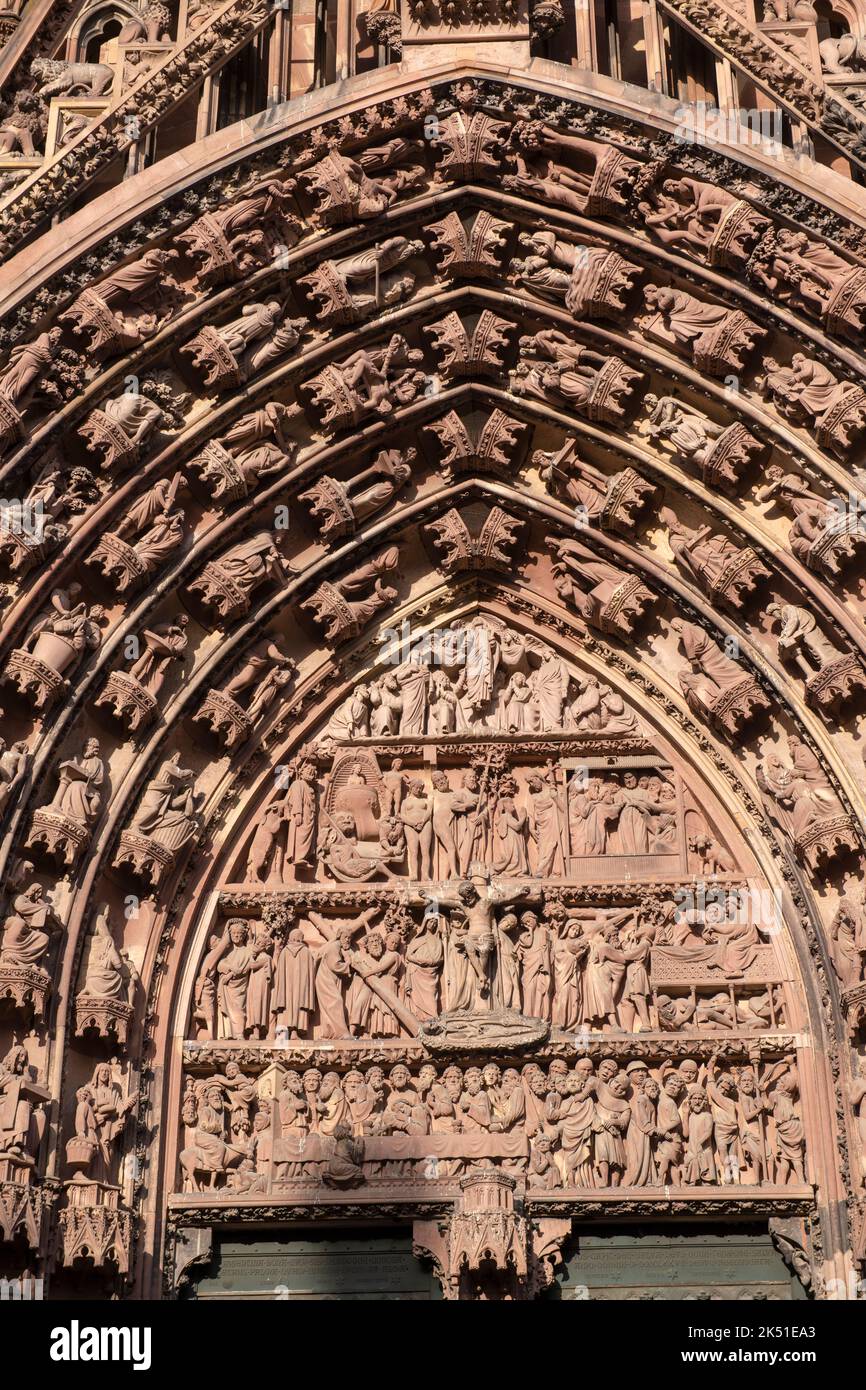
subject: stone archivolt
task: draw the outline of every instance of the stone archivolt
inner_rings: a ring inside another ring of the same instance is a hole
[[[353,1188],[406,1204],[452,1295],[476,1295],[483,1250],[523,1289],[544,1287],[549,1253],[587,1197],[625,1213],[675,1187],[681,1207],[815,1218],[847,1196],[858,1221],[866,1166],[858,1122],[861,1088],[836,1019],[862,1044],[866,916],[853,885],[863,876],[862,795],[854,775],[863,688],[861,299],[854,220],[823,239],[802,196],[803,227],[746,193],[747,168],[725,193],[701,150],[651,147],[648,130],[524,85],[519,101],[489,78],[417,89],[310,132],[293,129],[205,207],[192,181],[189,225],[98,269],[16,343],[0,368],[0,428],[5,478],[66,532],[6,568],[0,790],[11,862],[0,946],[1,1095],[20,1096],[0,1134],[0,1227],[47,1257],[49,1213],[58,1204],[57,1267],[95,1267],[145,1293],[142,1251],[156,1252],[132,1160],[137,1111],[142,1169],[176,1224],[223,1220],[246,1197],[273,1212],[340,1203]],[[181,1033],[188,1043],[163,1085],[137,1078],[145,1050]],[[63,1073],[61,1141],[42,1131],[47,1077]],[[432,1192],[450,1214],[446,1246],[420,1227]],[[827,1229],[824,1257],[844,1269],[847,1246]],[[68,1011],[67,1056],[58,1066],[55,1041]],[[801,1042],[809,1030],[824,1042],[831,1065]],[[149,304],[157,272],[174,302]]]

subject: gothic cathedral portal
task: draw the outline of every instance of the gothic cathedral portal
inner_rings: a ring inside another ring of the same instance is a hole
[[[0,495],[0,1277],[37,1273],[50,1296],[139,1300],[310,1299],[851,1299],[859,1294],[866,1249],[866,900],[866,377],[866,0],[398,0],[165,0],[13,0],[0,19]]]

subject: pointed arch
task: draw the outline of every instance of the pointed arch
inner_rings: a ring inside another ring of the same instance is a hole
[[[406,985],[407,948],[425,929],[425,846],[358,782],[376,835],[333,802],[334,758],[354,749],[369,771],[403,755],[427,803],[437,768],[450,795],[475,764],[464,813],[501,833],[485,868],[528,899],[514,986],[542,1010],[536,1063],[643,1059],[658,1077],[692,1057],[713,1090],[715,1141],[668,1158],[687,1209],[716,1219],[799,1220],[817,1290],[851,1274],[864,1174],[855,1125],[865,909],[852,884],[862,866],[862,585],[863,281],[854,257],[863,219],[847,183],[819,201],[805,179],[754,150],[679,148],[669,102],[651,118],[605,81],[593,96],[546,64],[507,86],[497,70],[357,78],[328,117],[317,98],[207,141],[198,170],[150,169],[123,188],[102,231],[92,205],[20,253],[24,277],[4,302],[0,411],[2,489],[46,510],[49,530],[0,546],[8,578],[0,667],[8,724],[2,852],[9,888],[0,981],[9,1032],[33,1024],[29,1054],[58,1105],[58,1121],[39,1143],[39,1174],[62,1183],[61,1267],[85,1258],[148,1297],[179,1233],[268,1209],[277,1225],[310,1217],[310,1187],[334,1156],[326,1144],[305,1166],[276,1122],[285,1070],[411,1064],[414,1076],[442,1060]],[[417,678],[419,715],[400,733],[328,734],[333,713],[362,688],[384,699],[383,631],[408,632],[408,645],[474,617],[493,623],[516,672],[514,729],[496,723],[506,684],[498,667],[485,700],[467,703],[454,660],[440,689],[462,732],[429,728],[432,677]],[[649,1140],[642,1181],[628,1184],[615,1152],[578,1171],[561,1149],[542,1193],[547,1150],[518,1122],[501,1153],[540,1216],[570,1221],[592,1199],[601,1211],[669,1213]],[[366,905],[393,934],[399,996],[354,986],[345,1036],[331,1037],[314,981],[331,937],[302,913],[359,920]],[[336,1158],[408,1221],[453,1208],[461,1147],[436,1198],[412,1193],[410,1163],[383,1119],[366,1129],[379,1170]],[[660,844],[668,821],[678,849],[630,853],[600,819],[593,854],[569,854],[576,768]],[[292,930],[313,992],[285,1041],[263,983],[247,1016],[218,964],[235,951],[238,978],[275,972]],[[108,1084],[125,1144],[98,1177],[84,1154],[77,1094],[111,1053],[122,1058]],[[219,1145],[197,1139],[208,1081],[243,1063],[246,1113],[222,1080]],[[587,971],[620,913],[610,1010],[585,1005]],[[527,979],[544,952],[583,999],[564,1020]],[[291,818],[305,851],[287,881],[245,867],[257,833],[291,859]],[[636,721],[612,732],[576,709],[583,679]],[[529,811],[550,790],[562,845],[540,862]],[[548,729],[536,671],[548,659],[558,673],[561,727]],[[565,911],[584,912],[579,972],[567,973]],[[458,992],[445,971],[428,987],[445,1013]],[[463,929],[453,903],[439,913],[449,952]],[[727,897],[742,888],[759,895],[741,924]],[[86,1206],[91,1233],[83,1246],[64,1210]],[[506,1032],[492,1065],[518,1072]],[[635,770],[673,800],[634,790]],[[707,919],[706,879],[726,908]],[[749,1111],[752,1081],[768,1109]],[[717,1052],[732,1072],[719,1092]],[[318,1206],[339,1221],[344,1201]]]

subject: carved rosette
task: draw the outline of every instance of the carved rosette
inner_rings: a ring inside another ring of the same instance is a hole
[[[2,683],[12,687],[33,703],[37,710],[46,710],[56,703],[69,689],[68,681],[58,672],[30,652],[19,648],[11,652],[2,677]]]
[[[119,1188],[91,1180],[80,1174],[66,1184],[67,1204],[58,1214],[58,1263],[70,1268],[79,1259],[91,1262],[96,1269],[112,1264],[122,1276],[128,1273],[132,1244],[133,1216],[119,1205]]]
[[[193,723],[204,725],[217,737],[221,745],[229,750],[233,750],[242,744],[252,733],[253,725],[247,714],[233,698],[216,689],[211,689],[206,696],[199,710],[193,718]]]
[[[44,1019],[46,1002],[51,989],[51,978],[46,971],[37,966],[18,966],[0,963],[0,1002],[38,1023]]]
[[[134,1012],[133,1006],[121,1000],[89,997],[80,993],[75,999],[75,1036],[80,1038],[94,1035],[122,1049],[127,1039],[129,1026]]]
[[[176,858],[175,851],[136,831],[127,829],[121,833],[117,850],[112,861],[113,868],[127,871],[153,889],[157,889],[173,868]]]
[[[94,702],[94,707],[108,712],[130,732],[135,733],[152,722],[158,707],[155,697],[125,672],[111,672],[103,690]]]
[[[41,851],[47,857],[55,860],[67,867],[73,867],[90,838],[90,828],[46,807],[38,809],[34,814],[25,847]]]

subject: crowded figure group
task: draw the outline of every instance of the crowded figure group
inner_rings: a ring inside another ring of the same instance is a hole
[[[530,1189],[804,1184],[807,1179],[797,1077],[790,1057],[760,1064],[710,1058],[661,1064],[636,1058],[627,1062],[585,1055],[571,1065],[563,1059],[506,1067],[491,1061],[472,1066],[424,1063],[414,1073],[404,1063],[326,1072],[314,1067],[283,1072],[276,1095],[260,1099],[256,1080],[230,1061],[220,1073],[197,1080],[188,1075],[182,1115],[188,1140],[180,1161],[189,1186],[259,1191],[329,1175],[333,1186],[354,1167],[357,1182],[378,1178],[449,1180],[460,1176],[469,1162],[496,1163],[524,1179]]]

